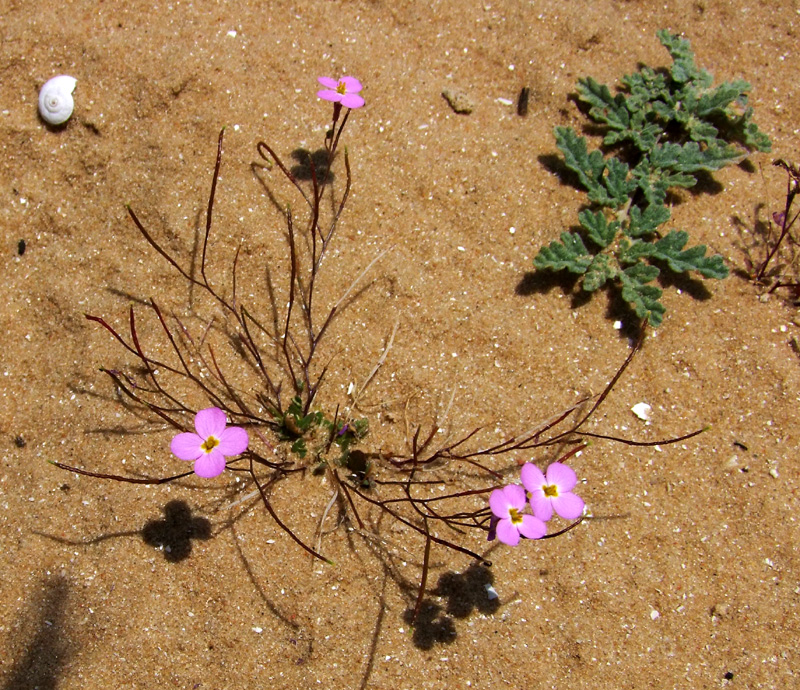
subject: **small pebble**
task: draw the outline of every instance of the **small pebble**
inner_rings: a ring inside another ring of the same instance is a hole
[[[634,405],[631,410],[638,418],[644,421],[650,421],[651,417],[652,409],[650,405],[643,402],[641,402]]]
[[[730,609],[730,605],[726,603],[718,603],[711,607],[711,613],[712,617],[723,618],[729,617]]]
[[[442,91],[442,95],[454,111],[459,114],[469,114],[473,112],[475,107],[474,101],[462,91],[455,89],[447,88]]]

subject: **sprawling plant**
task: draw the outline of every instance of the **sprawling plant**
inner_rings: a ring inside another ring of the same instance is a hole
[[[746,105],[750,84],[740,79],[713,87],[711,74],[696,66],[689,42],[662,29],[657,35],[674,60],[670,70],[656,70],[643,66],[638,72],[623,77],[621,91],[613,96],[610,89],[589,77],[578,80],[578,99],[588,107],[588,116],[604,130],[603,149],[589,150],[586,139],[568,127],[555,127],[555,137],[567,168],[574,173],[581,188],[587,192],[590,205],[579,213],[579,230],[561,233],[561,238],[542,248],[533,261],[536,269],[566,270],[579,276],[583,291],[593,292],[610,283],[621,290],[621,296],[635,311],[637,316],[655,327],[661,324],[665,311],[661,288],[654,284],[664,266],[674,273],[694,271],[707,278],[725,278],[729,272],[720,255],[709,256],[705,245],[687,247],[689,232],[663,228],[670,218],[668,195],[672,188],[690,188],[696,185],[700,175],[743,160],[751,150],[770,151],[770,140],[752,121],[752,109]]]

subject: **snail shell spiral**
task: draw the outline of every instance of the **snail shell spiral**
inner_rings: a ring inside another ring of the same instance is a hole
[[[50,79],[43,85],[39,93],[38,106],[39,112],[43,120],[51,125],[59,125],[67,121],[72,114],[74,105],[72,94],[77,83],[75,78],[65,75],[61,75]]]

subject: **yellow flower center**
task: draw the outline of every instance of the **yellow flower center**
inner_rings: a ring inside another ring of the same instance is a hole
[[[558,497],[558,489],[557,485],[545,485],[543,488],[543,492],[545,496],[549,498],[553,498]]]
[[[347,93],[346,88],[346,84],[342,81],[340,81],[337,86],[336,91],[338,93],[342,95],[344,95]]]
[[[220,440],[213,436],[209,436],[201,445],[201,449],[207,454],[211,452],[214,448],[220,444]]]
[[[520,525],[523,521],[523,517],[521,513],[515,508],[509,508],[509,517],[513,525]]]

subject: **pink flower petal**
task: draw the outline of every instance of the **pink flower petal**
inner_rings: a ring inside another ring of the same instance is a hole
[[[362,107],[365,103],[364,99],[359,95],[350,93],[346,93],[346,94],[342,96],[340,101],[343,106],[352,109],[356,109]]]
[[[504,493],[503,489],[496,489],[490,494],[489,502],[492,513],[499,518],[508,518],[510,508],[512,507]]]
[[[522,524],[518,526],[518,529],[521,534],[527,538],[532,539],[538,539],[543,537],[547,533],[547,528],[544,521],[533,516],[525,514],[523,518]]]
[[[530,505],[534,516],[545,522],[551,518],[553,513],[553,506],[550,498],[546,497],[541,489],[537,489],[531,493],[530,500]]]
[[[249,442],[249,438],[247,433],[242,427],[227,427],[218,438],[220,442],[217,448],[224,456],[229,456],[238,455],[247,449]]]
[[[342,100],[342,95],[337,92],[333,90],[321,90],[317,92],[317,97],[321,99],[334,102],[338,102]]]
[[[225,413],[220,409],[216,407],[211,407],[199,411],[195,418],[195,427],[199,436],[204,440],[211,436],[219,438],[225,429],[227,422]]]
[[[541,490],[542,486],[546,483],[545,476],[537,466],[531,463],[525,463],[521,470],[521,481],[527,491],[533,493],[536,489]]]
[[[324,86],[329,89],[336,90],[338,86],[338,80],[328,77],[318,77],[318,82]]]
[[[568,466],[562,463],[554,462],[549,465],[546,472],[548,484],[555,484],[558,488],[559,494],[565,493],[571,491],[577,483],[577,478],[575,472]]]
[[[510,519],[501,519],[497,526],[497,538],[502,542],[510,546],[517,546],[520,540],[520,534],[516,526],[512,523]]]
[[[561,517],[568,520],[574,520],[578,518],[582,515],[584,508],[584,501],[576,495],[570,492],[560,494],[557,498],[552,499],[552,505],[556,513]]]
[[[510,505],[517,510],[520,511],[524,508],[526,501],[526,497],[525,490],[520,485],[509,485],[502,489],[503,492]]]
[[[194,471],[198,476],[205,478],[212,478],[218,476],[224,471],[226,464],[224,455],[216,448],[209,453],[204,454],[195,462]]]
[[[204,454],[201,446],[203,439],[195,433],[186,432],[179,434],[172,439],[170,446],[172,453],[180,459],[187,461],[195,460]]]
[[[362,89],[362,85],[359,80],[353,77],[348,76],[344,76],[338,81],[341,83],[343,82],[345,85],[346,93],[350,94],[359,93]]]

